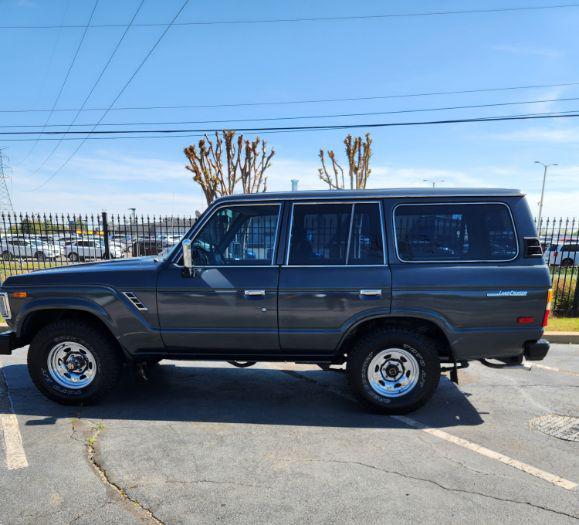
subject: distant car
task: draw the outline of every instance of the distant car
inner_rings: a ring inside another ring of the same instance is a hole
[[[78,240],[65,244],[66,257],[72,262],[83,261],[87,259],[100,259],[104,258],[105,252],[104,242],[99,239],[87,239],[83,240]],[[114,244],[109,244],[109,254],[111,258],[119,258],[123,257],[123,250]]]
[[[2,259],[7,261],[17,258],[34,258],[38,260],[56,259],[64,253],[62,247],[47,243],[34,238],[28,239],[21,237],[11,237],[4,239],[1,243]]]
[[[153,238],[143,238],[132,243],[131,249],[131,253],[133,257],[156,255],[160,254],[166,246],[163,241]]]
[[[174,245],[179,243],[182,237],[182,235],[170,234],[168,235],[161,235],[157,236],[157,240],[161,241],[165,247],[170,246],[174,246]]]
[[[568,268],[579,265],[579,241],[574,241],[558,244],[550,244],[544,255],[545,262],[549,265],[559,266]]]

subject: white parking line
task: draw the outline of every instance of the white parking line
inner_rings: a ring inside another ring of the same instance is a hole
[[[405,416],[391,416],[392,418],[444,440],[462,447],[489,458],[496,460],[533,476],[551,483],[567,490],[572,490],[577,487],[577,483],[570,481],[517,460],[498,452],[489,449],[468,440],[453,435],[441,430],[428,427],[416,420]]]
[[[389,416],[407,425],[454,444],[486,457],[500,462],[567,490],[573,490],[577,487],[577,483],[560,477],[527,464],[500,453],[487,448],[465,439],[453,435],[442,430],[429,427],[414,419],[406,416],[395,416]],[[352,396],[330,385],[322,385],[332,392],[340,396],[351,400],[355,400]],[[289,372],[293,376],[301,376],[297,370],[289,371],[286,363],[283,363],[280,371]],[[265,364],[267,368],[273,368],[282,364],[270,363]]]
[[[530,370],[537,368],[564,374],[568,375],[579,376],[579,372],[572,371],[549,366],[536,363],[530,364],[526,362],[522,366]]]
[[[28,467],[28,461],[24,450],[17,417],[14,412],[12,400],[8,390],[6,380],[2,368],[2,364],[0,360],[0,397],[6,396],[6,402],[4,404],[8,409],[7,414],[4,410],[0,415],[0,424],[4,438],[6,461],[7,468],[11,471]]]

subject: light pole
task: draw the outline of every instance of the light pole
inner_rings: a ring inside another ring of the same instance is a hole
[[[446,181],[442,179],[423,179],[423,182],[428,182],[432,183],[432,188],[435,188],[437,183],[442,183]]]
[[[543,166],[544,168],[543,178],[542,185],[541,194],[539,204],[539,210],[537,222],[537,230],[540,230],[541,226],[542,213],[545,187],[548,168],[554,166],[558,166],[557,163],[546,164],[542,162],[538,161],[534,161],[534,162]]]

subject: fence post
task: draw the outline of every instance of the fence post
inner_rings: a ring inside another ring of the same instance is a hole
[[[102,219],[104,247],[104,251],[103,258],[106,259],[110,259],[109,241],[108,218],[107,212],[103,210],[102,215]]]

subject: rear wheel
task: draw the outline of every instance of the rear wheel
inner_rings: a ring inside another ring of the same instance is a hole
[[[12,260],[13,256],[10,252],[6,250],[2,254],[2,259],[8,261]]]
[[[46,254],[45,256],[44,252],[37,252],[36,254],[35,252],[34,258],[39,261],[45,261],[46,259]]]
[[[78,254],[74,252],[71,252],[68,256],[69,260],[73,262],[77,262],[80,259]]]
[[[106,395],[118,382],[122,369],[122,358],[119,350],[111,338],[96,327],[87,323],[65,320],[53,323],[40,330],[31,342],[28,353],[28,370],[33,381],[39,390],[48,398],[59,403],[68,405],[94,403]]]
[[[424,404],[433,396],[440,379],[440,363],[436,344],[432,339],[408,329],[398,328],[386,328],[363,336],[354,343],[347,365],[348,376],[352,390],[361,402],[377,411],[388,414],[399,414],[411,412]]]

